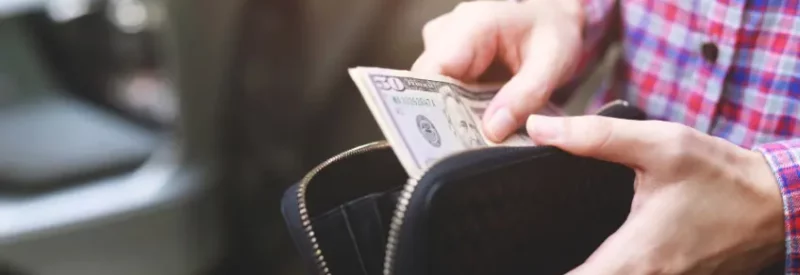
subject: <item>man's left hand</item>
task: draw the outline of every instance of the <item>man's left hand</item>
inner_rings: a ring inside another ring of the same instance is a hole
[[[710,136],[680,124],[658,121],[633,121],[595,116],[565,117],[531,116],[527,125],[529,134],[539,144],[555,146],[574,154],[620,163],[634,169],[636,173],[635,194],[631,211],[625,223],[598,248],[581,266],[570,272],[571,275],[588,274],[752,274],[764,267],[781,259],[784,254],[784,225],[782,200],[778,185],[767,162],[760,153],[744,149],[722,139]]]

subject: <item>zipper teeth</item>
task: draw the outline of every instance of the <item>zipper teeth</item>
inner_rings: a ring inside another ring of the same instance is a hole
[[[405,219],[405,215],[412,196],[418,185],[419,180],[410,177],[403,189],[399,198],[391,221],[385,253],[383,275],[391,275],[394,270],[394,260],[397,249],[397,245],[399,240],[399,234]],[[476,148],[455,153],[446,158],[449,158],[475,151],[481,150],[483,148]],[[422,175],[426,174],[434,164],[422,171]],[[507,147],[513,150],[519,148],[511,147]]]
[[[629,102],[625,100],[620,99],[616,99],[603,105],[596,111],[595,110],[595,114],[598,114],[616,105],[629,106]]]
[[[419,181],[410,177],[408,183],[405,185],[398,202],[390,225],[390,230],[388,236],[387,245],[385,254],[383,275],[392,275],[394,266],[394,261],[399,237],[399,233],[404,222],[406,212],[413,193],[417,186]],[[630,104],[627,101],[618,99],[605,104],[594,113],[598,114],[616,105],[628,106]],[[447,157],[448,158],[474,150],[468,150],[466,151],[460,152]],[[436,164],[429,166],[422,173],[423,175]],[[479,150],[482,148],[477,148],[475,150]]]
[[[328,267],[320,246],[316,238],[310,219],[307,208],[306,193],[308,186],[313,177],[326,167],[335,162],[356,155],[370,151],[390,147],[387,141],[379,141],[360,146],[346,151],[324,161],[306,174],[301,181],[298,187],[297,194],[300,217],[304,230],[314,250],[315,260],[319,270],[324,275],[332,275]]]
[[[384,275],[390,275],[393,271],[394,255],[396,251],[397,244],[399,236],[398,235],[404,221],[406,211],[412,195],[418,184],[418,180],[411,178],[410,177],[408,182],[404,187],[403,191],[400,196],[390,225],[384,262]]]

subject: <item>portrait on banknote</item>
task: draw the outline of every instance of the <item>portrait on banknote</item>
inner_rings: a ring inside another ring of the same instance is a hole
[[[486,146],[477,125],[470,114],[469,108],[462,103],[459,95],[450,85],[442,85],[438,91],[444,106],[444,114],[447,119],[449,128],[465,148],[473,148]]]

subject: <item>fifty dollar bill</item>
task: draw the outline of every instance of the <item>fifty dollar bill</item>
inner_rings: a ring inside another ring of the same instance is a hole
[[[525,146],[533,144],[523,128],[500,143],[491,142],[482,131],[482,115],[501,85],[469,85],[447,77],[435,75],[421,75],[407,71],[364,67],[349,69],[350,75],[356,84],[389,143],[407,172],[413,178],[418,178],[430,166],[444,157],[466,150],[490,146]],[[549,104],[541,113],[545,115],[562,115],[561,111]]]

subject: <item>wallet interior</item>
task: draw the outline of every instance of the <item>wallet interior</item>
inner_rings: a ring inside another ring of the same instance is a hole
[[[295,190],[298,194],[295,203],[305,203],[307,213],[311,228],[304,228],[307,232],[301,236],[310,242],[306,248],[300,247],[301,251],[307,251],[305,255],[311,254],[316,256],[311,261],[322,274],[343,274],[362,275],[381,274],[388,230],[399,192],[408,179],[407,174],[389,146],[372,144],[340,154],[311,171],[300,185],[306,187]],[[303,207],[298,207],[300,214],[304,212]],[[299,194],[303,194],[305,199],[301,200]]]
[[[339,206],[368,195],[381,193],[400,188],[406,183],[408,176],[389,146],[364,152],[334,161],[318,171],[310,178],[306,192],[306,198],[309,214],[312,219],[322,216],[326,213],[339,208]]]

